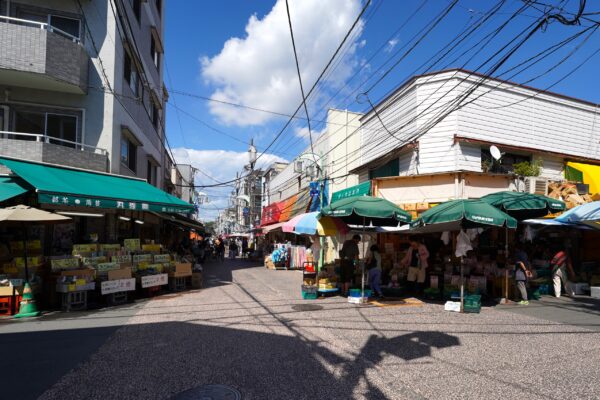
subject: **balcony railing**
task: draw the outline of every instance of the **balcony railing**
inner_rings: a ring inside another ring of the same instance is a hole
[[[105,149],[93,146],[64,139],[57,138],[42,134],[23,133],[19,132],[5,131],[0,131],[0,139],[7,139],[26,140],[60,145],[78,150],[90,152],[102,155],[108,155],[108,151]]]
[[[0,21],[20,25],[36,27],[40,29],[55,33],[65,37],[71,40],[76,43],[81,43],[79,38],[49,24],[36,21],[28,20],[0,15]]]

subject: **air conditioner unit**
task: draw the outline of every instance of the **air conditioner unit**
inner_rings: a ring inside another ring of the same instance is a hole
[[[529,193],[542,195],[547,196],[548,194],[548,180],[543,178],[535,177],[525,177],[525,192]]]
[[[295,161],[294,164],[294,172],[297,173],[301,174],[303,171],[303,161],[299,160],[301,161]]]

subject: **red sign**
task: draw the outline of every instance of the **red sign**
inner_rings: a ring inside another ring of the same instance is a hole
[[[281,214],[281,210],[282,202],[274,203],[270,205],[263,208],[262,213],[261,222],[261,226],[271,225],[279,222],[279,219]]]

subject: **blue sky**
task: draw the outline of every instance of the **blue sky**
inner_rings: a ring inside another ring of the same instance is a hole
[[[225,100],[286,114],[292,113],[300,103],[301,99],[285,11],[285,2],[258,1],[187,2],[173,0],[166,2],[165,53],[168,73],[164,79],[171,93],[167,110],[167,135],[179,162],[190,162],[203,170],[196,178],[201,185],[234,178],[246,160],[247,142],[253,137],[260,152],[282,127],[287,118],[195,98],[178,92]],[[356,94],[366,90],[414,44],[413,38],[450,4],[452,0],[420,0],[408,1],[374,0],[351,37],[340,61],[309,103],[311,120],[322,120],[327,107],[364,111],[366,106],[355,101]],[[359,0],[289,0],[299,60],[306,92],[311,87],[365,3]],[[600,103],[599,55],[592,55],[597,51],[600,33],[590,28],[586,33],[518,75],[506,74],[511,80],[544,89],[553,84],[552,91]],[[460,0],[436,28],[380,82],[371,89],[368,96],[374,103],[395,87],[416,73],[425,72],[424,62],[446,49],[448,42],[498,3],[494,1]],[[456,51],[433,66],[432,70],[463,66],[485,72],[490,66],[480,67],[488,57],[537,20],[543,8],[530,8],[514,19],[486,46],[477,53],[471,52],[453,61],[462,51],[482,41],[484,37],[510,18],[516,9],[524,5],[522,1],[507,0],[496,14]],[[592,24],[585,20],[582,26],[564,26],[555,22],[540,30],[497,71],[496,76],[557,42],[582,31]],[[291,159],[307,145],[305,122],[297,119],[258,164],[264,165],[278,159]],[[226,203],[224,196],[232,189],[205,189],[214,198],[203,216],[209,218]],[[579,1],[568,0],[564,12],[576,12]],[[600,10],[600,1],[588,1],[588,12]],[[313,130],[317,133],[325,126],[313,121]]]

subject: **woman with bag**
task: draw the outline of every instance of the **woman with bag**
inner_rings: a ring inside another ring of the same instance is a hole
[[[382,298],[383,294],[381,288],[381,276],[382,274],[381,259],[382,261],[378,246],[374,244],[370,248],[370,254],[366,264],[368,269],[368,283],[375,296]]]

